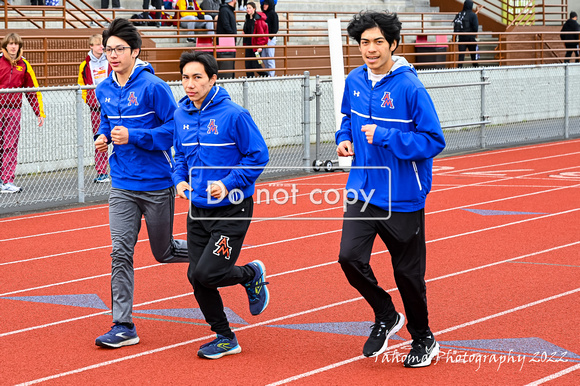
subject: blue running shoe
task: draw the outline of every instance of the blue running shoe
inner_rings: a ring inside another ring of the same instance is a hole
[[[218,359],[226,355],[231,355],[240,353],[242,350],[234,334],[234,339],[230,339],[224,336],[218,334],[216,339],[212,341],[201,346],[197,354],[199,357],[209,359]]]
[[[249,301],[250,311],[252,315],[259,315],[265,310],[269,302],[269,292],[266,285],[269,284],[266,280],[266,270],[264,265],[260,260],[256,260],[248,264],[254,271],[256,276],[251,280],[243,285],[246,289]]]
[[[108,348],[118,348],[124,346],[134,345],[138,343],[140,339],[136,333],[136,329],[134,325],[132,329],[131,329],[123,325],[116,323],[109,332],[97,338],[95,342],[97,346]]]

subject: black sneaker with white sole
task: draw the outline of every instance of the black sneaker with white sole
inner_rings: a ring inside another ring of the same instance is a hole
[[[406,358],[404,362],[404,367],[425,367],[430,365],[434,357],[438,355],[439,351],[439,345],[436,341],[432,335],[425,338],[413,340],[411,344],[412,348]]]
[[[388,344],[388,339],[401,329],[404,324],[405,317],[399,312],[394,322],[388,326],[382,322],[377,322],[371,326],[372,331],[363,348],[363,355],[367,357],[374,357],[386,351]]]

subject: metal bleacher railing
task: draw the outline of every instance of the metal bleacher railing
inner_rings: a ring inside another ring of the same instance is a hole
[[[88,35],[102,31],[108,21],[116,17],[130,18],[143,11],[139,9],[96,9],[84,0],[61,0],[62,5],[52,7],[24,6],[13,7],[6,4],[0,8],[0,24],[4,24],[5,31],[27,23],[28,29],[24,35],[26,56],[33,65],[42,86],[76,84],[78,65],[86,55]],[[341,12],[279,12],[280,28],[276,50],[276,75],[295,75],[308,71],[313,75],[330,75],[330,55],[328,45],[327,19],[340,17],[343,30],[345,66],[347,72],[362,63],[355,43],[346,36],[345,27],[353,13]],[[560,10],[547,15],[549,11],[524,8],[521,12],[541,27],[529,29],[527,25],[514,25],[505,31],[492,31],[482,30],[478,35],[479,64],[484,66],[562,63],[566,50],[559,37],[559,29],[566,15]],[[186,29],[181,24],[162,19],[160,12],[151,11],[150,15],[157,18],[149,21],[165,24],[160,27],[154,25],[138,27],[145,39],[141,57],[151,63],[159,76],[166,80],[179,80],[176,62],[181,52],[188,49],[212,50],[220,62],[230,61],[234,63],[233,73],[236,78],[246,76],[243,47],[239,45],[217,47],[213,38],[218,35],[207,35],[207,31]],[[456,36],[462,33],[453,33],[452,22],[456,12],[426,12],[422,13],[398,12],[403,25],[400,48],[396,52],[404,56],[418,68],[457,68],[459,51]],[[518,20],[518,15],[502,15],[501,10],[490,6],[489,13],[498,18],[504,17],[505,26]],[[198,47],[186,39],[192,37],[210,38],[211,47]],[[219,49],[238,50],[234,59],[220,57]],[[243,26],[244,12],[237,12],[238,26]],[[465,65],[473,64],[467,54]],[[171,10],[166,13],[172,15],[180,11]],[[236,38],[240,39],[241,29]]]

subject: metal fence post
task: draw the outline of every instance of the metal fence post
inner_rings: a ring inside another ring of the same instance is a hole
[[[249,109],[249,86],[247,81],[244,81],[242,86],[243,100],[243,106],[245,109]]]
[[[80,87],[76,90],[76,109],[77,143],[77,178],[78,200],[79,203],[85,203],[84,169],[84,143],[83,139],[84,135],[83,124],[83,108],[84,102],[82,96],[82,91]]]
[[[315,161],[320,159],[320,147],[321,125],[321,94],[322,96],[320,78],[318,74],[316,77],[315,104],[315,119],[316,131],[315,154]]]
[[[306,171],[310,171],[310,75],[309,71],[304,71],[303,96],[303,136],[304,134],[303,142],[304,146],[303,153],[303,165]]]
[[[565,65],[564,94],[564,138],[567,139],[569,138],[569,106],[570,102],[569,95],[569,80],[570,82],[569,73],[569,65],[567,64]]]
[[[486,83],[488,79],[486,75],[486,70],[482,68],[481,73],[481,86],[480,90],[481,96],[480,94],[481,102],[481,114],[480,135],[480,145],[482,149],[486,149],[486,125],[485,121],[487,121],[488,116],[486,115],[486,111],[485,96],[486,98],[485,89]]]

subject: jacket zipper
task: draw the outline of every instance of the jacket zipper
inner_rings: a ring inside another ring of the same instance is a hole
[[[422,190],[422,186],[420,180],[418,170],[415,161],[412,161],[412,163],[416,178],[418,184],[419,190]]]

